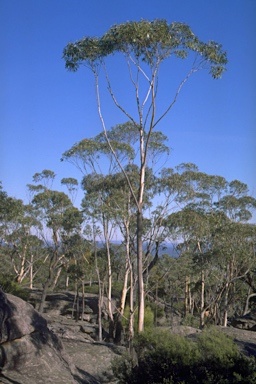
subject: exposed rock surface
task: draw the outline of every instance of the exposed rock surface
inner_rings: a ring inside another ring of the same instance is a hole
[[[239,346],[240,349],[245,355],[252,356],[256,357],[256,332],[253,332],[249,330],[246,330],[232,327],[226,327],[218,326],[217,328],[222,331],[224,332],[234,339],[235,343]]]
[[[0,383],[9,383],[30,384],[38,383],[71,384],[75,383],[86,384],[115,383],[111,368],[111,360],[121,353],[122,348],[106,342],[97,342],[98,327],[96,323],[97,303],[97,295],[87,294],[83,320],[76,321],[72,318],[74,294],[67,292],[49,294],[46,300],[45,313],[41,316],[36,310],[41,291],[34,291],[31,296],[32,305],[14,296],[0,292]]]
[[[97,309],[97,295],[91,294],[86,294],[84,318],[77,321],[71,318],[74,298],[74,294],[70,292],[54,293],[47,295],[46,311],[42,316],[29,304],[14,296],[0,292],[0,383],[33,384],[43,383],[64,384],[90,384],[115,383],[111,368],[111,360],[121,354],[123,348],[106,342],[97,342],[98,327],[96,323]],[[247,326],[242,329],[231,327],[217,327],[233,337],[243,352],[247,354],[256,356],[256,332],[249,331]],[[201,331],[195,328],[178,325],[172,321],[168,327],[171,332],[195,339]],[[33,292],[31,299],[33,305],[37,307],[39,292]]]
[[[29,304],[19,298],[12,295],[0,292],[0,365],[1,369],[0,378],[0,382],[5,383],[33,384],[37,383],[70,384],[80,383],[89,384],[95,384],[99,382],[98,380],[82,369],[77,368],[69,357],[64,348],[61,339],[47,327],[47,321]]]
[[[243,316],[234,318],[231,323],[233,327],[246,330],[252,331],[256,331],[256,313],[252,311],[252,312],[249,313]]]

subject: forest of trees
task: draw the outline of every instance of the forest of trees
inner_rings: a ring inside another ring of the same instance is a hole
[[[30,199],[28,204],[10,196],[2,188],[0,192],[0,221],[1,257],[0,272],[4,280],[15,280],[17,284],[43,288],[39,311],[43,311],[45,296],[50,289],[80,289],[84,292],[85,284],[96,283],[99,300],[99,339],[102,339],[101,315],[103,303],[103,297],[107,297],[107,311],[110,334],[114,327],[114,314],[127,318],[129,340],[133,339],[136,326],[139,332],[143,332],[146,306],[154,307],[156,320],[161,308],[167,305],[177,310],[189,322],[196,320],[202,328],[206,320],[226,326],[230,317],[247,312],[256,292],[255,263],[256,227],[251,221],[253,211],[256,207],[256,200],[250,196],[247,186],[238,180],[227,181],[224,177],[201,172],[196,165],[189,163],[181,164],[173,168],[164,167],[169,153],[166,136],[157,127],[176,102],[182,88],[194,73],[206,69],[214,79],[221,78],[227,62],[226,54],[220,44],[212,41],[205,43],[199,40],[187,25],[180,23],[168,24],[165,20],[143,21],[116,25],[100,38],[85,38],[75,43],[69,43],[64,50],[64,57],[67,68],[74,72],[82,65],[91,70],[95,80],[96,102],[103,132],[93,137],[81,140],[63,153],[62,160],[74,164],[81,172],[81,181],[71,177],[62,179],[61,184],[66,187],[66,193],[54,189],[55,173],[47,169],[33,175],[33,184],[28,184]],[[158,76],[161,63],[170,58],[181,60],[188,59],[189,70],[179,83],[173,95],[158,110],[160,89]],[[127,106],[124,99],[115,95],[107,68],[108,56],[123,55],[132,89],[131,98],[135,107]],[[107,128],[102,111],[99,85],[102,79],[115,108],[125,116],[126,122]],[[80,207],[74,205],[77,191],[81,185],[84,195]],[[113,312],[112,296],[118,297],[118,304]],[[165,247],[171,243],[173,255],[168,254]]]
[[[226,326],[228,318],[246,313],[252,304],[256,291],[255,264],[256,226],[250,221],[256,200],[250,196],[246,184],[236,180],[228,182],[221,176],[208,175],[199,171],[195,164],[182,164],[172,169],[163,169],[158,176],[152,174],[151,169],[147,169],[146,177],[145,200],[143,211],[143,272],[146,304],[160,313],[165,304],[182,314],[187,323],[195,321],[203,328],[205,320]],[[129,317],[131,337],[134,331],[134,316],[137,310],[136,227],[136,206],[131,198],[129,190],[122,172],[114,172],[104,175],[94,171],[84,176],[81,183],[84,193],[80,210],[73,203],[78,186],[77,180],[70,178],[61,179],[61,183],[67,187],[67,194],[53,189],[55,176],[53,171],[45,170],[34,175],[32,184],[27,185],[32,199],[28,205],[19,200],[11,197],[2,189],[0,195],[1,276],[3,281],[10,279],[24,286],[42,288],[43,295],[40,308],[42,312],[46,293],[53,289],[84,289],[85,284],[96,283],[101,311],[103,303],[103,296],[107,297],[109,305],[105,309],[108,314],[110,325],[113,318],[112,296],[118,299],[119,304],[114,312]],[[139,183],[139,171],[135,165],[126,168],[136,190]],[[166,253],[166,245],[172,245],[173,255]],[[85,159],[75,158],[83,164]]]

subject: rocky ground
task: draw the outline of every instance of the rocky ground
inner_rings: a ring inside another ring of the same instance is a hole
[[[87,382],[91,384],[102,383],[116,383],[115,379],[112,373],[111,362],[114,358],[120,356],[124,348],[105,341],[99,342],[95,340],[96,326],[89,324],[84,321],[75,322],[74,320],[61,316],[52,316],[49,314],[44,314],[44,318],[47,320],[49,329],[51,329],[53,333],[59,336],[64,346],[65,351],[77,368],[80,373],[84,373],[87,378]]]
[[[71,384],[93,384],[116,383],[111,367],[111,361],[122,353],[124,347],[109,343],[106,338],[103,342],[97,342],[97,326],[96,322],[97,304],[97,295],[87,294],[84,321],[71,319],[74,295],[69,292],[48,294],[44,312],[42,319],[32,306],[8,294],[7,301],[0,297],[0,311],[2,307],[1,323],[6,320],[7,327],[1,326],[0,361],[3,368],[0,374],[0,383],[32,384],[36,383]],[[249,323],[242,319],[236,324],[241,328],[227,327],[219,327],[220,330],[232,336],[245,354],[256,356],[256,332],[247,330],[249,326],[253,328],[253,319],[249,318]],[[190,327],[171,324],[168,328],[173,332],[190,337],[199,333],[200,330]],[[37,307],[39,292],[35,291],[31,295],[30,300],[34,307]],[[18,324],[19,332],[9,333],[8,328],[13,329]],[[10,306],[13,315],[6,313],[6,305]]]

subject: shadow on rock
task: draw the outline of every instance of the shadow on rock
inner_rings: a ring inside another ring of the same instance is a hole
[[[0,381],[4,383],[35,384],[33,383],[73,384],[78,383],[85,384],[96,383],[90,375],[86,376],[86,371],[81,375],[66,353],[61,340],[47,328],[47,322],[30,304],[15,296],[0,291]]]

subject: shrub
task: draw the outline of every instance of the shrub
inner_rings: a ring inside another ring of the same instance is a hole
[[[167,331],[156,329],[155,330],[147,331],[139,335],[136,339],[135,348],[139,351],[138,362],[126,356],[114,362],[113,371],[120,383],[127,384],[215,384],[256,384],[256,364],[254,359],[250,359],[240,354],[236,346],[232,340],[224,334],[211,329],[202,333],[197,342],[193,341],[181,336],[174,335]]]
[[[164,317],[165,317],[165,312],[163,307],[158,305],[157,303],[153,302],[149,302],[148,305],[151,309],[154,314],[154,322],[156,323],[158,319],[160,319]]]
[[[182,319],[181,324],[181,325],[190,326],[192,327],[199,328],[200,323],[200,319],[199,318],[192,315],[193,314],[188,314],[187,316]]]
[[[85,286],[85,292],[87,293],[98,294],[99,292],[99,288],[97,284],[94,284],[90,286]]]
[[[131,368],[131,365],[136,363],[130,359],[130,368],[126,367],[128,362],[125,357],[116,362],[113,371],[118,378],[120,383],[134,384],[159,383],[171,384],[179,381],[175,381],[180,376],[189,375],[189,367],[197,361],[198,352],[197,345],[187,339],[172,334],[168,331],[164,331],[157,328],[153,330],[148,330],[138,335],[135,341],[135,348],[140,351],[137,365]]]
[[[154,314],[150,307],[148,306],[145,307],[144,320],[144,327],[145,331],[149,329],[152,329],[154,325]],[[128,306],[126,306],[124,311],[124,315],[122,319],[122,324],[124,328],[127,332],[128,329],[129,321],[129,312],[130,310]],[[136,311],[135,314],[134,322],[135,328],[135,333],[137,333],[138,312],[139,311]]]
[[[255,360],[247,358],[240,353],[237,346],[230,337],[223,333],[218,331],[213,326],[206,331],[202,332],[198,339],[198,345],[200,352],[201,359],[193,368],[193,373],[195,377],[195,380],[202,380],[202,383],[221,383],[219,384],[238,383],[249,384],[256,383],[256,367]]]
[[[215,327],[211,327],[204,331],[200,334],[198,338],[198,344],[203,360],[213,360],[220,364],[227,365],[231,361],[239,356],[239,352],[237,346],[234,344],[233,339],[224,333],[219,331]]]
[[[28,300],[29,294],[20,284],[14,281],[13,276],[9,275],[5,275],[1,274],[0,277],[0,284],[4,292],[12,294],[21,298],[24,300]]]

